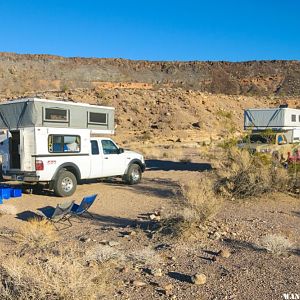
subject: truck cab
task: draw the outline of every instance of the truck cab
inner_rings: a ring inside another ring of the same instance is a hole
[[[142,175],[145,169],[145,162],[143,157],[141,154],[118,147],[116,143],[111,138],[90,138],[90,150],[88,156],[83,160],[75,162],[74,161],[70,162],[58,163],[59,166],[55,168],[49,168],[47,178],[52,178],[51,181],[52,186],[56,195],[61,196],[68,196],[74,193],[78,181],[82,179],[90,179],[112,177],[121,177],[126,184],[137,184],[141,181]],[[47,170],[41,170],[36,173],[42,179],[46,174],[41,174]],[[52,161],[52,166],[57,166],[56,161]]]
[[[290,136],[289,132],[253,132],[249,134],[238,144],[239,148],[248,149],[252,153],[259,153],[270,154],[275,158],[283,162],[288,160],[288,157],[298,149],[300,143],[291,143]]]

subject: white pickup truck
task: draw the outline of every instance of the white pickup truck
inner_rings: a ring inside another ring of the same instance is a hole
[[[127,184],[135,184],[140,182],[145,166],[144,158],[141,154],[119,148],[112,139],[103,137],[104,134],[114,134],[114,108],[104,107],[86,104],[47,100],[34,98],[17,100],[0,104],[0,153],[2,157],[2,175],[4,180],[15,180],[27,183],[33,183],[53,190],[57,196],[69,196],[74,193],[78,182],[86,179],[120,176]]]
[[[127,184],[136,184],[140,182],[145,166],[144,157],[140,154],[119,148],[113,140],[109,138],[99,137],[89,137],[89,131],[85,130],[79,130],[74,134],[74,130],[68,129],[64,129],[61,135],[62,130],[57,128],[33,128],[31,129],[22,129],[17,132],[10,132],[10,138],[2,141],[0,148],[2,152],[10,153],[10,156],[3,155],[2,167],[4,180],[16,180],[24,182],[40,183],[54,190],[55,194],[59,196],[70,196],[75,192],[77,184],[80,180],[88,179],[120,176]],[[28,143],[32,136],[40,141],[37,143]],[[23,143],[16,145],[20,139],[17,137],[22,136]],[[24,142],[27,143],[27,148],[24,152]]]

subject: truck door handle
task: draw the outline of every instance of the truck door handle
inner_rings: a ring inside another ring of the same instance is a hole
[[[104,159],[108,159],[108,157],[104,157]]]

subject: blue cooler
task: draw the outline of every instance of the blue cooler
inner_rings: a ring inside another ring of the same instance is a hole
[[[22,189],[18,188],[11,188],[10,195],[12,197],[21,197],[22,195]]]
[[[0,198],[5,199],[10,199],[11,195],[11,188],[7,187],[0,187]]]

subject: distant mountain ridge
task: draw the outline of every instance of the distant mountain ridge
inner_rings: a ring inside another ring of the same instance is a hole
[[[142,88],[153,89],[161,86],[170,87],[177,87],[204,92],[238,95],[249,95],[262,96],[266,95],[285,96],[300,96],[300,61],[288,61],[278,60],[264,61],[230,62],[191,61],[183,62],[177,61],[173,62],[118,59],[92,58],[81,58],[77,57],[69,58],[51,55],[40,55],[5,53],[0,53],[0,95],[10,95],[33,91],[62,90],[80,88],[104,88],[113,83],[112,87],[133,84],[132,88]]]

